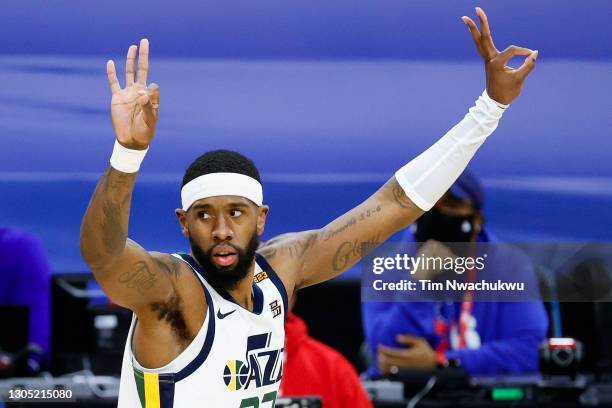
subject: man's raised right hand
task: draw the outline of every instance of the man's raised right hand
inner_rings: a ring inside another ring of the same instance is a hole
[[[112,123],[118,142],[125,147],[132,149],[143,150],[148,147],[154,135],[159,114],[159,86],[153,82],[147,87],[149,43],[147,39],[142,39],[139,46],[133,45],[128,48],[126,63],[126,81],[125,88],[121,89],[116,73],[114,62],[110,59],[107,63],[107,74],[112,93],[111,110]],[[138,61],[137,80],[135,76],[135,69],[136,54],[139,47]]]

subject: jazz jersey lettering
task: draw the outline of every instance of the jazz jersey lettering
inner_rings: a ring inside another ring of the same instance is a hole
[[[253,289],[254,295],[254,307],[252,312],[239,306],[227,292],[218,292],[208,284],[199,271],[199,265],[187,254],[173,254],[178,258],[188,263],[202,284],[208,305],[208,311],[202,327],[192,342],[182,353],[166,366],[155,369],[144,368],[135,360],[131,345],[132,336],[137,319],[133,318],[124,352],[119,397],[119,408],[137,407],[148,408],[218,407],[229,408],[272,408],[274,404],[282,376],[284,344],[284,322],[287,310],[287,294],[282,282],[263,257],[256,255]]]

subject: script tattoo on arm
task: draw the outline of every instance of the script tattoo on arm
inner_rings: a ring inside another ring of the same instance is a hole
[[[331,279],[349,268],[396,232],[406,227],[423,213],[406,195],[393,176],[370,197],[359,205],[336,219],[321,229],[281,235],[269,241],[259,252],[272,262],[277,269],[290,271],[288,280],[295,283],[297,289]]]
[[[154,286],[158,279],[156,275],[145,261],[138,261],[127,271],[119,275],[119,283],[123,284],[130,289],[134,288],[142,295]]]
[[[322,230],[323,241],[327,241],[341,233],[342,233],[354,227],[359,223],[364,221],[368,218],[378,215],[382,210],[382,206],[378,204],[368,209],[364,210],[355,216],[351,216],[344,224],[337,228],[326,228]]]
[[[287,253],[291,256],[302,258],[299,263],[290,264],[296,267],[296,287],[300,288],[331,279],[348,269],[396,232],[406,227],[423,213],[406,195],[393,176],[372,195],[356,207],[342,215],[321,229],[309,232],[314,239],[297,241],[285,248],[279,247],[273,256]]]
[[[378,234],[365,241],[360,241],[356,240],[352,241],[343,241],[338,247],[333,258],[332,265],[333,270],[337,272],[343,271],[375,249],[381,243],[380,234]]]

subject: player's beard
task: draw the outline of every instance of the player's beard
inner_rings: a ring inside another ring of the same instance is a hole
[[[207,282],[212,285],[215,289],[232,290],[247,274],[250,266],[254,258],[256,250],[259,245],[259,239],[256,231],[254,231],[246,248],[244,249],[237,246],[228,241],[224,241],[213,245],[205,251],[202,249],[193,241],[191,236],[189,236],[190,245],[193,256],[202,268],[202,273]],[[233,265],[225,267],[219,267],[213,261],[212,252],[215,246],[223,244],[230,246],[236,250],[237,256],[237,262]]]

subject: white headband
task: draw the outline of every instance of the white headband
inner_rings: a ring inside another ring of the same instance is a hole
[[[181,192],[182,206],[183,210],[187,211],[195,201],[209,197],[227,195],[241,196],[254,202],[256,205],[261,206],[263,202],[263,191],[261,183],[249,176],[236,173],[218,172],[220,173],[211,173],[200,176],[192,180],[182,187]]]

